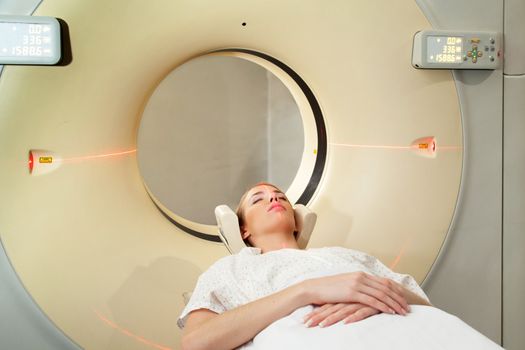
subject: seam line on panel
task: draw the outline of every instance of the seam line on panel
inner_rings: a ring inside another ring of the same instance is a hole
[[[504,199],[505,197],[505,124],[505,70],[505,62],[503,59],[503,65],[502,72],[503,72],[501,84],[502,84],[502,102],[501,100],[502,118],[501,144],[502,150],[501,179],[501,230],[501,257],[500,266],[501,270],[500,301],[500,341],[502,348],[504,344],[504,280],[505,282],[504,273],[504,249],[505,205]],[[506,18],[505,13],[505,1],[502,2],[503,10],[503,26],[502,30],[503,34],[503,38],[505,38],[505,22]]]

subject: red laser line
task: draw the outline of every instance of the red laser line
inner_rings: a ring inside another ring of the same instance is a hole
[[[408,146],[399,146],[379,145],[372,145],[352,144],[351,144],[329,143],[331,144],[330,145],[347,147],[358,148],[363,148],[382,149],[409,149],[412,147]]]
[[[463,148],[459,146],[438,146],[437,149],[440,150],[444,151],[449,150],[455,151],[456,150],[460,150]]]
[[[400,261],[405,252],[407,245],[408,242],[405,242],[405,243],[396,257],[390,265],[389,267],[391,270],[395,270],[394,269]]]
[[[126,329],[119,326],[105,317],[100,313],[96,310],[93,310],[94,312],[99,318],[101,320],[111,327],[119,331],[123,334],[135,340],[160,350],[173,350],[172,348],[162,345],[153,342],[143,337],[136,335],[130,331]]]
[[[405,150],[417,150],[416,146],[402,146],[380,145],[374,145],[354,144],[334,143],[330,143],[330,145],[337,146],[354,148],[373,149],[382,149]],[[460,150],[463,148],[459,146],[436,146],[436,151],[456,150]]]
[[[119,152],[110,153],[95,155],[87,156],[75,157],[59,159],[56,160],[56,162],[68,162],[81,161],[94,159],[112,157],[117,157],[122,155],[131,154],[136,152],[136,148],[132,150],[125,151]]]

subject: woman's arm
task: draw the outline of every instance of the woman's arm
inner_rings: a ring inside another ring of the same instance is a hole
[[[232,349],[249,341],[262,330],[275,321],[289,314],[297,308],[310,304],[319,304],[345,302],[357,302],[371,306],[380,311],[390,313],[404,313],[408,306],[399,289],[391,288],[379,278],[362,272],[354,272],[304,281],[268,296],[220,314],[202,309],[194,311],[189,314],[182,338],[182,350]]]
[[[189,314],[182,337],[182,350],[212,349],[217,350],[226,349],[230,350],[247,342],[271,323],[289,314],[296,309],[309,303],[308,293],[301,283],[265,297],[220,314],[204,309],[194,311]]]

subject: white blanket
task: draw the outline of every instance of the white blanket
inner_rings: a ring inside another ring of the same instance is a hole
[[[406,316],[383,314],[379,314],[358,322],[349,324],[338,323],[325,328],[316,327],[306,328],[301,319],[312,310],[312,306],[306,306],[298,309],[288,316],[276,321],[258,334],[251,342],[244,345],[239,349],[262,350],[289,350],[293,349],[308,350],[323,349],[321,350],[394,349],[405,350],[470,349],[483,350],[502,349],[501,347],[469,326],[458,318],[434,307],[411,305],[411,312]]]

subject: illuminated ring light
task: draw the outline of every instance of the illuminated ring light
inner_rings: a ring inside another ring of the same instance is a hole
[[[295,177],[287,191],[287,195],[292,203],[307,205],[314,194],[319,185],[326,162],[327,148],[327,138],[326,129],[321,109],[312,91],[304,80],[291,68],[277,59],[266,54],[252,50],[236,48],[218,50],[207,53],[201,56],[225,56],[241,58],[252,62],[266,69],[272,73],[288,88],[299,108],[304,130],[305,141],[302,159]],[[153,193],[143,177],[144,185],[150,197],[159,211],[174,225],[185,232],[198,238],[214,242],[222,242],[216,232],[217,226],[201,224],[184,218],[176,214],[164,205]]]

